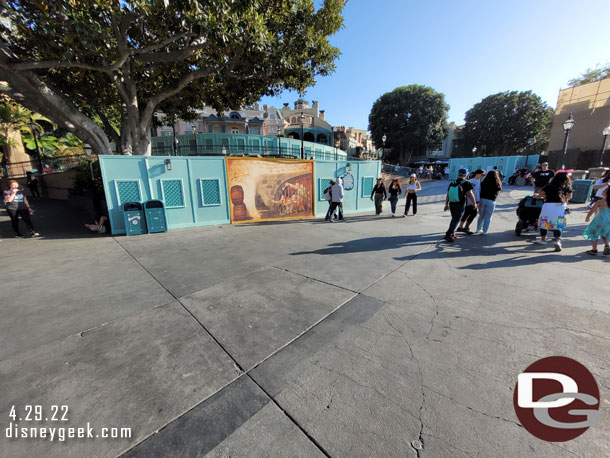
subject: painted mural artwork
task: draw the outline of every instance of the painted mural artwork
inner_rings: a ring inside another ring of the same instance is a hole
[[[279,219],[314,217],[313,161],[274,159],[246,158],[227,158],[227,170],[232,222],[250,222]]]

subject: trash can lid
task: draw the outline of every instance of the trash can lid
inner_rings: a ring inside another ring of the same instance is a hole
[[[145,204],[145,208],[149,209],[150,208],[163,208],[164,206],[162,201],[158,200],[150,200],[152,201],[147,201]]]
[[[125,211],[129,211],[142,210],[142,206],[141,203],[137,202],[128,202],[123,205],[123,210]]]

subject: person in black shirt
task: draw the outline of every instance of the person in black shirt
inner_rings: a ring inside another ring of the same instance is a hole
[[[398,200],[402,192],[402,190],[398,179],[393,179],[388,189],[389,195],[390,195],[389,199],[391,206],[392,217],[395,217],[396,208]]]
[[[502,183],[501,178],[496,170],[491,170],[481,182],[481,186],[479,208],[479,218],[477,222],[477,233],[484,235],[488,234],[489,227],[493,213],[495,209],[495,201],[502,188]]]
[[[377,178],[377,182],[372,191],[371,196],[371,201],[374,197],[376,211],[376,215],[380,215],[382,212],[382,204],[383,200],[387,199],[387,193],[385,187],[383,183],[382,178]]]
[[[40,235],[35,230],[30,217],[33,212],[23,191],[19,189],[19,185],[17,181],[12,180],[8,182],[10,188],[4,192],[4,201],[6,210],[9,215],[16,238],[23,238],[23,237],[19,230],[19,216],[23,220],[32,237]]]
[[[473,187],[471,183],[465,179],[467,172],[464,168],[458,171],[458,178],[449,184],[444,210],[446,211],[450,210],[452,218],[448,229],[445,235],[444,240],[451,243],[455,241],[455,231],[464,212],[466,200],[467,196],[473,203],[474,209],[477,209],[476,199],[473,192]]]
[[[572,198],[572,182],[566,172],[558,172],[552,179],[550,183],[543,187],[535,197],[539,198],[543,198],[545,202],[542,208],[538,223],[541,235],[541,239],[534,242],[545,246],[548,230],[552,230],[554,235],[554,245],[557,252],[562,251],[561,236],[562,230],[566,224],[565,218],[567,202]]]
[[[539,170],[535,171],[533,175],[534,193],[538,193],[541,189],[549,183],[556,173],[548,168],[548,162],[543,162]]]

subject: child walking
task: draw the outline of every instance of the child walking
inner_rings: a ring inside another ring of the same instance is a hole
[[[594,256],[598,254],[597,245],[598,247],[598,239],[601,238],[605,245],[603,253],[605,255],[610,255],[610,247],[609,243],[610,233],[610,192],[606,191],[606,195],[604,199],[597,200],[586,216],[586,222],[588,222],[593,214],[599,210],[599,212],[585,230],[583,236],[586,240],[590,240],[592,244],[592,249],[585,252]]]

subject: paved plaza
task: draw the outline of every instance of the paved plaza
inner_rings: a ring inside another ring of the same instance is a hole
[[[334,457],[353,458],[430,457],[601,457],[610,455],[609,399],[610,389],[610,257],[584,255],[590,245],[580,236],[585,227],[583,205],[573,204],[562,253],[531,243],[533,235],[514,236],[515,207],[527,188],[508,188],[500,195],[489,236],[460,236],[455,244],[439,243],[449,223],[449,214],[442,211],[447,181],[424,184],[418,215],[391,219],[387,202],[380,217],[369,214],[348,215],[344,223],[329,224],[319,220],[202,227],[134,237],[88,236],[77,219],[37,219],[42,239],[11,240],[6,214],[0,213],[2,268],[0,316],[0,458],[139,457]],[[520,425],[512,404],[517,375],[541,357],[563,354],[582,363],[594,374],[601,391],[601,422],[573,441],[552,444],[535,438]],[[62,442],[39,439],[5,439],[11,406],[23,411],[26,405],[68,405],[68,426],[131,427],[131,438],[68,439]]]

